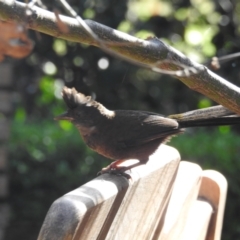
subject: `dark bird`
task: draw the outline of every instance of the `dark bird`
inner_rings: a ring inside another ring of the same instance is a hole
[[[122,171],[127,170],[139,165],[147,163],[150,155],[154,153],[161,143],[165,143],[173,136],[181,133],[185,130],[182,128],[205,126],[214,126],[240,124],[240,117],[229,110],[221,106],[212,107],[169,116],[165,117],[159,114],[144,111],[122,110],[109,110],[89,96],[79,93],[73,88],[64,87],[62,91],[63,98],[68,108],[67,112],[55,118],[55,120],[67,120],[72,122],[77,128],[86,144],[92,149],[102,155],[115,161],[101,171],[108,172],[112,170],[118,170]],[[129,159],[137,159],[139,162],[124,168],[118,165],[124,161]]]

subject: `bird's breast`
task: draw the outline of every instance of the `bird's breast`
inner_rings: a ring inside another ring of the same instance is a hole
[[[94,144],[95,140],[94,136],[96,132],[96,128],[95,126],[89,127],[84,127],[80,126],[82,127],[78,127],[78,129],[82,137],[85,142],[90,148],[95,148],[93,147],[97,144]]]

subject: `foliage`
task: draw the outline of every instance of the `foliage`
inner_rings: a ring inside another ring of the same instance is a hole
[[[12,221],[7,234],[7,239],[35,239],[47,210],[52,202],[63,194],[77,187],[95,176],[101,167],[107,164],[107,160],[85,148],[75,128],[65,122],[57,123],[53,121],[53,117],[64,111],[65,107],[60,99],[60,91],[63,85],[67,85],[87,94],[95,95],[99,101],[111,109],[138,109],[168,114],[175,113],[213,105],[212,101],[186,88],[183,84],[169,76],[157,74],[145,69],[139,68],[109,55],[94,47],[73,43],[30,31],[29,35],[35,42],[35,49],[29,57],[21,61],[14,61],[16,76],[14,86],[22,101],[15,101],[16,112],[12,124],[12,133],[9,145],[10,155],[10,164],[9,169],[11,181],[11,189],[10,201],[12,205]],[[111,1],[107,0],[91,1],[85,0],[81,1],[71,0],[71,4],[78,12],[82,16],[142,38],[155,35],[197,61],[208,62],[209,58],[215,55],[221,56],[239,51],[239,12],[240,5],[237,1],[224,4],[220,1],[200,0],[176,0],[171,2],[163,0],[139,0]],[[238,179],[239,136],[230,132],[226,127],[217,131],[193,131],[174,139],[173,143],[180,151],[184,159],[199,161],[200,165],[208,168],[220,170],[227,178],[230,186],[224,231],[224,239],[237,239],[240,235],[238,227],[237,204],[240,198]],[[239,85],[239,59],[225,64],[217,73]],[[51,9],[56,6],[63,13],[63,9],[57,1],[42,1]],[[18,227],[25,222],[24,228]],[[235,132],[240,132],[235,128]]]
[[[12,225],[18,224],[18,219],[23,219],[21,224],[25,223],[28,229],[28,236],[26,236],[26,228],[18,229],[17,233],[20,238],[29,239],[36,239],[44,218],[52,202],[66,193],[80,186],[96,176],[98,171],[105,165],[109,163],[106,159],[86,148],[78,133],[75,128],[71,126],[67,128],[63,125],[52,121],[38,121],[28,122],[15,120],[12,124],[12,137],[9,146],[10,169],[9,171],[11,179],[11,187],[12,193],[10,197],[10,201],[12,206]],[[14,238],[14,232],[9,231],[8,239]]]
[[[240,136],[230,131],[224,131],[220,129],[220,131],[208,131],[208,135],[205,130],[190,131],[179,137],[172,140],[171,144],[179,150],[181,154],[181,158],[188,161],[195,162],[200,165],[204,169],[213,169],[223,174],[226,178],[228,182],[228,193],[225,212],[225,219],[223,227],[223,234],[222,239],[233,239],[240,235],[238,225],[239,227],[239,222],[232,219],[238,219],[238,213],[240,209],[237,199],[240,197],[240,188],[239,190],[240,180],[238,176],[240,169],[240,160],[239,162],[240,150],[239,146],[240,140]]]
[[[11,184],[11,188],[15,190],[11,198],[13,209],[13,219],[24,219],[25,224],[31,225],[33,231],[28,231],[29,239],[35,239],[48,209],[53,201],[69,191],[74,189],[88,181],[96,176],[97,171],[107,164],[108,160],[86,148],[78,133],[74,127],[65,128],[53,121],[42,121],[28,122],[16,120],[12,123],[12,140],[9,146],[11,164],[10,168]],[[169,144],[177,148],[182,155],[182,159],[198,163],[204,169],[214,169],[221,172],[228,180],[229,186],[229,191],[226,209],[226,219],[235,217],[238,218],[238,202],[233,200],[240,196],[239,187],[240,183],[237,176],[240,169],[240,164],[239,160],[240,150],[239,146],[240,136],[229,131],[217,131],[216,129],[206,134],[206,130],[191,130],[177,137],[173,138]],[[237,228],[237,223],[225,221],[224,229],[227,232],[235,232]],[[22,232],[17,232],[20,236],[25,234],[25,228]],[[225,233],[224,239],[228,239],[228,235]],[[14,196],[20,196],[18,199]]]

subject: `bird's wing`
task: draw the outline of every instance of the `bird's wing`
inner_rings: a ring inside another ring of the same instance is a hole
[[[130,125],[128,121],[129,128],[127,132],[124,136],[123,139],[119,141],[119,145],[126,148],[129,147],[134,147],[139,146],[158,139],[164,143],[168,138],[183,131],[179,129],[178,123],[175,119],[166,118],[160,115],[152,113],[146,112],[137,113],[135,117],[134,112],[128,120],[132,122]]]

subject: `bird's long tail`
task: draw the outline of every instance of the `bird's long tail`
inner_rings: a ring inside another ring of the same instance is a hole
[[[167,116],[178,121],[181,128],[193,127],[208,126],[216,126],[229,125],[233,125],[240,124],[240,116],[229,110],[220,105],[217,106],[201,109],[196,110],[183,113],[179,114],[171,115]]]

